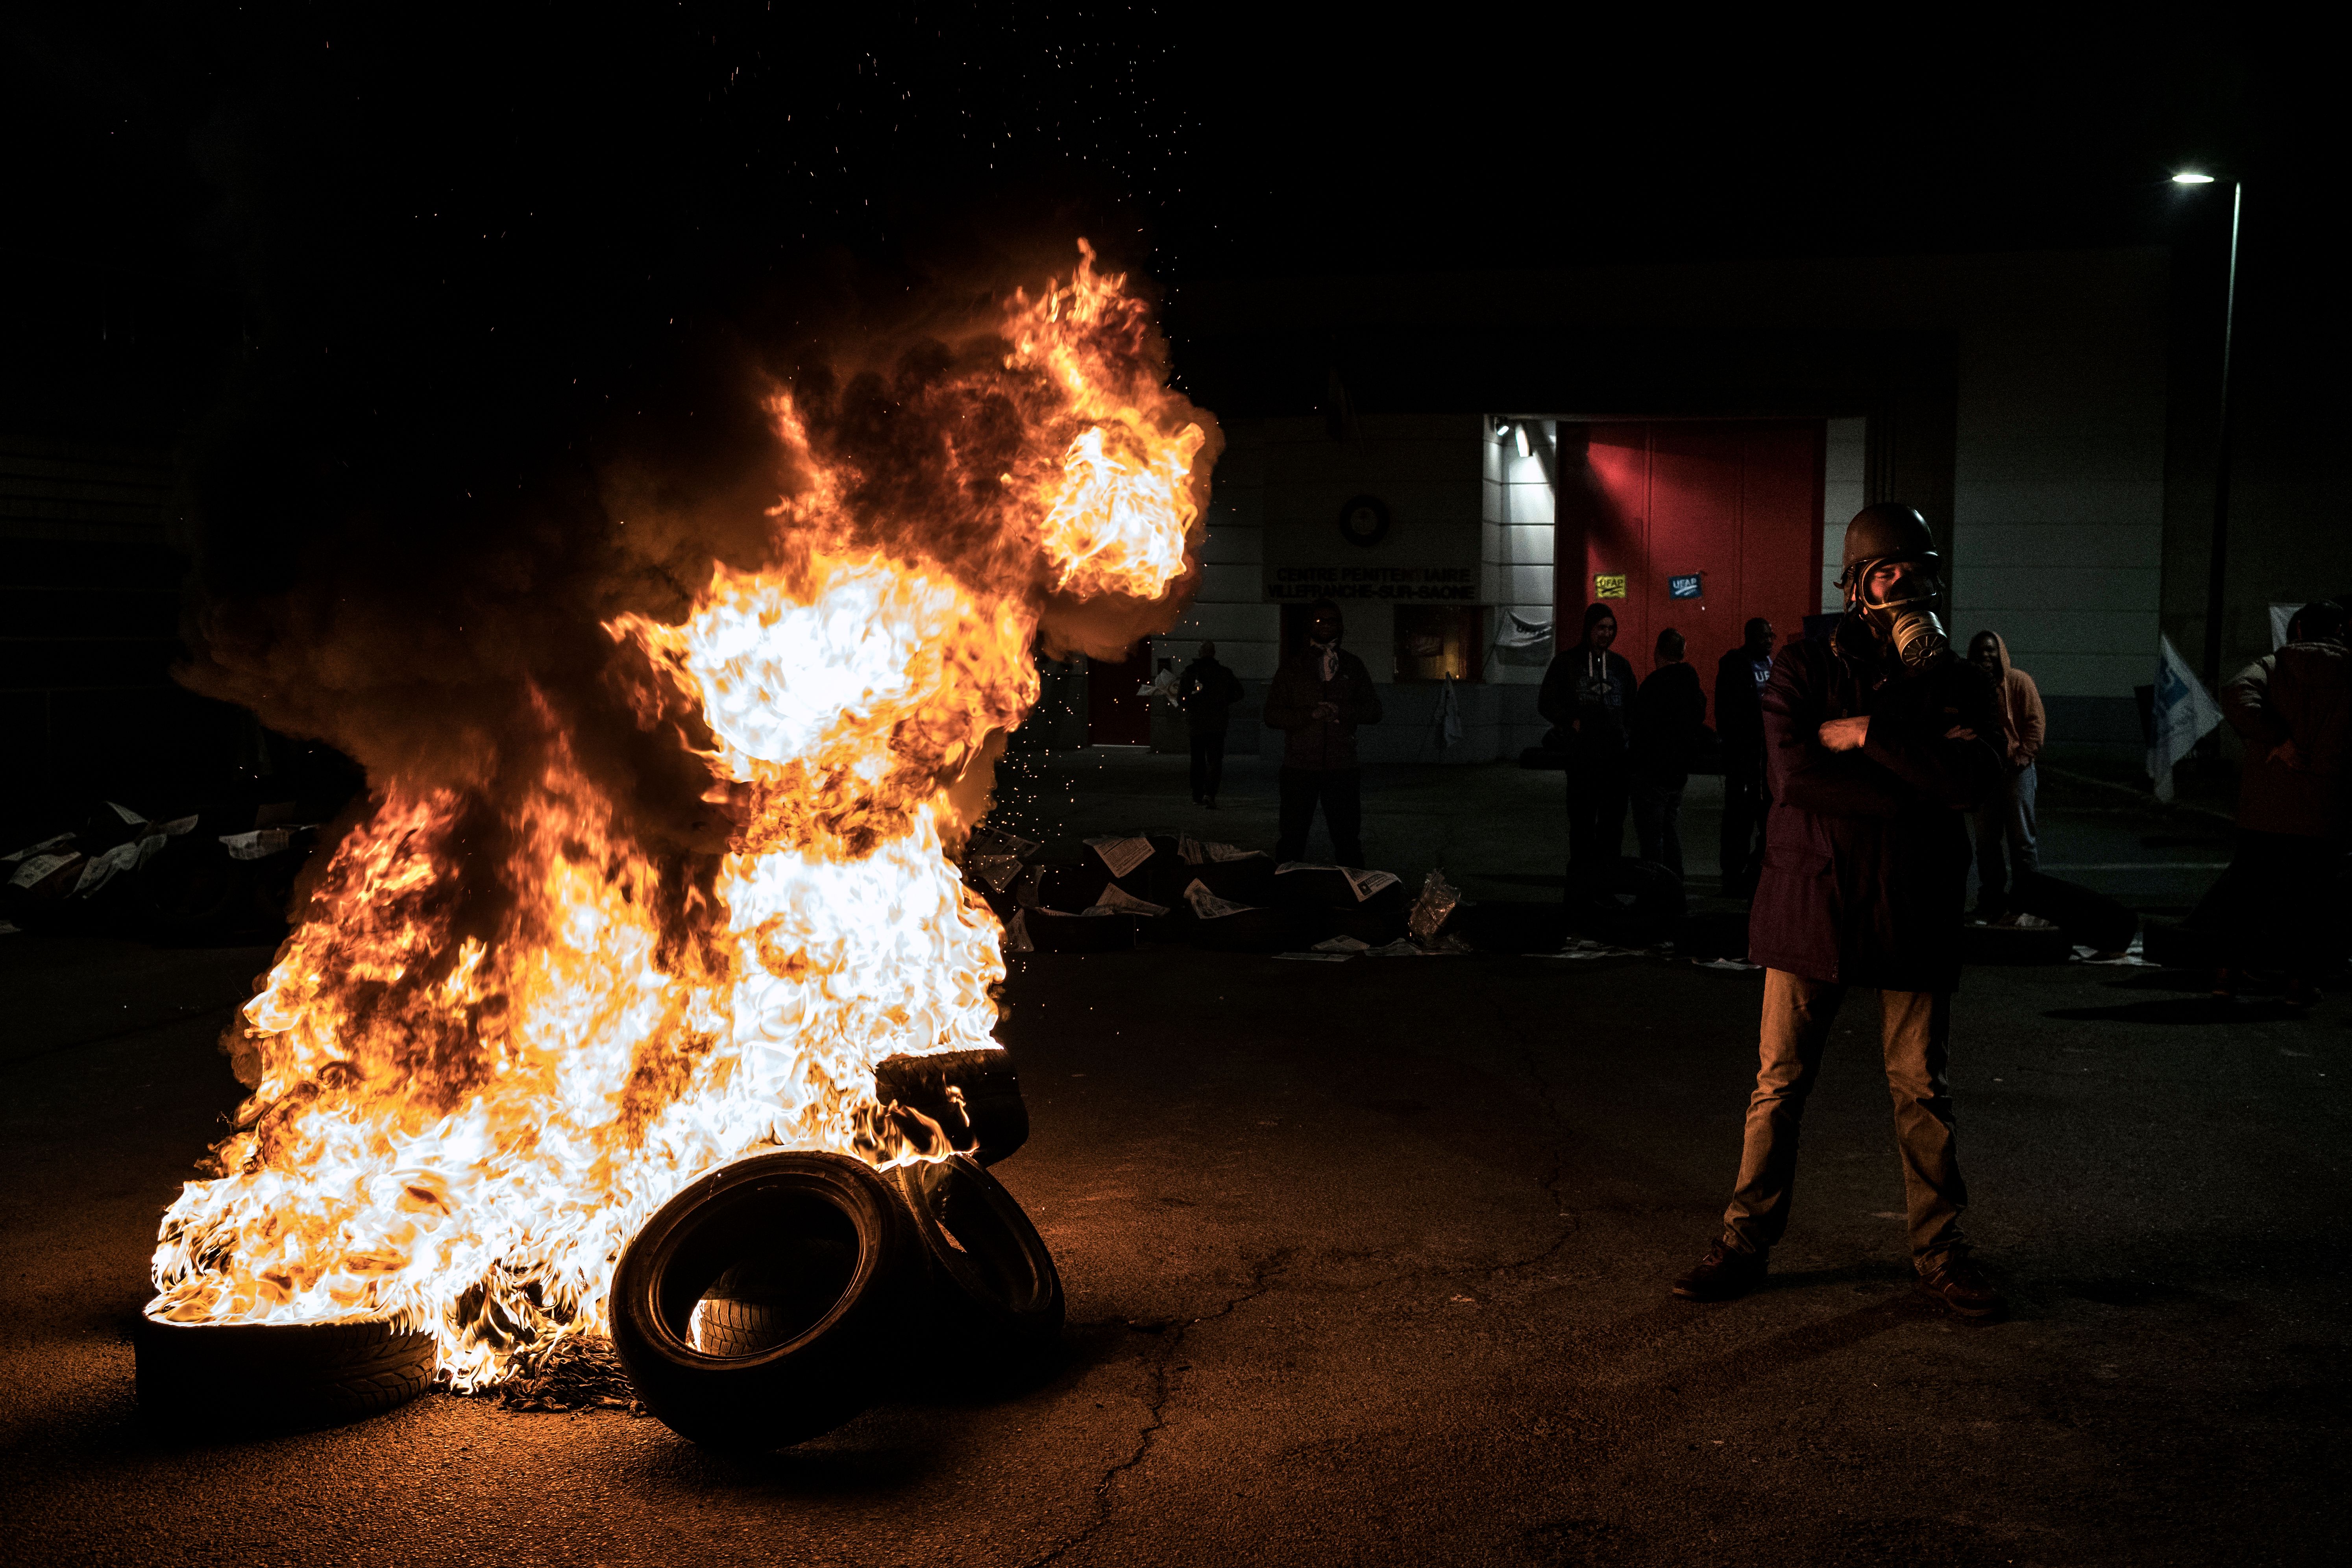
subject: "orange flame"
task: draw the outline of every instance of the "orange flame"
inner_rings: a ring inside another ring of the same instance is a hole
[[[770,403],[786,492],[771,510],[776,565],[751,572],[719,565],[680,625],[623,613],[604,629],[644,659],[633,703],[646,726],[684,710],[708,728],[709,798],[737,824],[729,851],[701,876],[646,850],[628,832],[628,805],[593,784],[551,734],[546,765],[520,802],[380,783],[373,816],[341,841],[232,1043],[254,1091],[215,1155],[217,1178],[187,1184],[163,1222],[150,1314],[180,1322],[287,1322],[392,1317],[435,1330],[443,1375],[459,1389],[484,1385],[566,1332],[601,1331],[610,1272],[625,1242],[655,1209],[707,1170],[761,1147],[835,1150],[883,1165],[939,1154],[932,1134],[877,1103],[872,1068],[883,1057],[992,1047],[1002,929],[950,859],[985,790],[996,746],[1037,699],[1033,647],[1069,601],[1122,605],[1137,631],[1171,623],[1196,560],[1213,426],[1167,387],[1147,312],[1083,243],[1072,279],[1008,300],[999,347],[930,391],[1019,414],[993,491],[971,517],[901,516],[874,498],[892,489],[785,392]],[[517,897],[494,929],[460,929],[456,894],[489,857]]]

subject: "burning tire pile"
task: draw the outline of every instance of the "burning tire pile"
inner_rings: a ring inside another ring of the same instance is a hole
[[[719,1167],[677,1194],[638,1229],[619,1258],[608,1307],[614,1348],[643,1407],[677,1433],[707,1447],[766,1450],[828,1432],[909,1383],[928,1387],[1015,1375],[1052,1350],[1064,1326],[1064,1298],[1054,1259],[1024,1210],[987,1168],[1026,1139],[1026,1115],[1009,1058],[1000,1050],[887,1058],[877,1070],[877,1094],[902,1115],[928,1118],[963,1135],[954,1153],[880,1170],[850,1156],[806,1150],[757,1153]],[[177,1324],[142,1316],[135,1337],[140,1402],[160,1415],[237,1410],[248,1427],[321,1426],[383,1413],[426,1391],[436,1370],[433,1335],[383,1321],[281,1324]]]
[[[1055,1341],[1063,1310],[1053,1258],[986,1164],[1020,1146],[1027,1121],[995,1034],[1006,929],[958,865],[990,802],[995,760],[1040,699],[1039,657],[1105,657],[1174,625],[1198,576],[1215,421],[1171,388],[1165,345],[1143,304],[1081,244],[1076,269],[971,313],[919,313],[829,346],[714,341],[709,384],[670,405],[677,429],[614,424],[609,451],[562,458],[573,479],[476,502],[467,520],[353,511],[367,537],[439,538],[428,574],[389,573],[379,552],[320,553],[299,579],[205,620],[253,628],[192,649],[188,682],[283,731],[322,738],[366,767],[367,795],[296,883],[292,931],[223,1045],[249,1094],[202,1175],[163,1212],[139,1342],[142,1392],[272,1421],[334,1419],[388,1407],[430,1383],[462,1394],[547,1384],[564,1365],[601,1363],[604,1334],[649,1411],[701,1442],[773,1447],[826,1428],[887,1391],[898,1368],[929,1378],[1009,1367]],[[465,657],[438,664],[415,646],[437,584],[462,584]],[[16,874],[79,881],[64,862]],[[703,396],[741,400],[715,421]]]

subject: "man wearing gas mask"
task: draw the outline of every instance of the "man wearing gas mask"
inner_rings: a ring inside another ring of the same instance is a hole
[[[1988,678],[1953,652],[1937,612],[1940,565],[1926,520],[1908,506],[1880,502],[1857,514],[1845,531],[1844,614],[1830,641],[1795,641],[1780,651],[1761,700],[1772,813],[1750,920],[1749,959],[1766,968],[1758,1082],[1747,1115],[1742,1162],[1721,1237],[1673,1290],[1689,1300],[1729,1300],[1759,1283],[1789,1219],[1801,1115],[1839,1005],[1850,986],[1878,991],[1884,1055],[1905,1179],[1909,1241],[1922,1289],[1964,1317],[1999,1311],[2000,1296],[1969,1259],[1959,1221],[1968,1198],[1957,1163],[1946,1073],[1950,1012],[1970,856],[1967,815],[2001,784],[2000,724]]]

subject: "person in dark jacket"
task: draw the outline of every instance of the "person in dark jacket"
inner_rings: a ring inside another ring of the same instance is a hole
[[[1570,875],[1593,871],[1620,856],[1629,794],[1629,731],[1638,689],[1630,662],[1610,649],[1619,628],[1612,610],[1606,603],[1594,603],[1585,612],[1580,643],[1556,655],[1547,670],[1537,701],[1540,715],[1568,735],[1567,795],[1570,822]]]
[[[1727,652],[1718,662],[1715,685],[1716,723],[1722,745],[1725,795],[1720,843],[1721,891],[1727,897],[1748,897],[1753,889],[1771,801],[1765,782],[1761,696],[1769,676],[1776,633],[1769,622],[1760,616],[1746,622],[1743,644]]]
[[[1237,677],[1217,660],[1214,642],[1202,643],[1196,659],[1187,666],[1178,683],[1178,701],[1187,721],[1191,756],[1190,784],[1194,803],[1214,809],[1219,792],[1230,709],[1243,700],[1244,692]]]
[[[1750,919],[1749,960],[1766,967],[1758,1084],[1748,1106],[1741,1165],[1721,1237],[1674,1289],[1684,1299],[1726,1300],[1755,1286],[1789,1221],[1802,1110],[1844,991],[1858,984],[1879,992],[1883,1048],[1906,1184],[1911,1251],[1922,1289],[1961,1315],[1985,1316],[2000,1309],[2000,1296],[1969,1259],[1959,1221],[1968,1199],[1957,1162],[1946,1065],[1969,854],[1967,814],[1999,788],[2003,766],[1995,696],[1984,673],[1954,655],[1933,612],[1937,561],[1926,521],[1913,509],[1880,503],[1855,516],[1845,540],[1847,611],[1829,642],[1798,641],[1780,652],[1762,702],[1769,780],[1776,805]]]
[[[1642,858],[1667,866],[1680,878],[1685,869],[1679,836],[1679,812],[1690,763],[1704,731],[1706,700],[1696,671],[1685,662],[1685,638],[1671,626],[1660,632],[1655,643],[1655,667],[1638,689],[1629,751],[1632,809]]]
[[[2237,812],[2238,840],[2231,863],[2189,919],[2190,927],[2216,938],[2226,959],[2216,976],[2215,994],[2234,996],[2245,968],[2285,968],[2291,1005],[2308,1006],[2318,1001],[2317,980],[2343,953],[2334,883],[2347,837],[2347,788],[2352,788],[2352,661],[2346,649],[2347,612],[2325,600],[2297,612],[2286,644],[2238,674],[2220,693],[2223,713],[2246,747]]]
[[[1366,667],[1358,657],[1342,649],[1343,622],[1337,605],[1326,599],[1311,606],[1307,644],[1283,660],[1266,696],[1265,721],[1287,734],[1279,783],[1277,862],[1301,858],[1319,801],[1339,864],[1360,867],[1364,858],[1360,838],[1360,773],[1354,734],[1360,725],[1379,722],[1382,710]]]

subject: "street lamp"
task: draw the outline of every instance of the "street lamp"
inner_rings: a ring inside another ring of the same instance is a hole
[[[2242,202],[2242,181],[2232,179],[2231,215],[2218,416],[2213,525],[2211,534],[2205,656],[2205,677],[2218,689],[2221,677],[2222,631],[2231,450],[2231,376],[2236,279]],[[2215,184],[2215,175],[2186,169],[2171,175],[2174,184],[2191,187]]]

